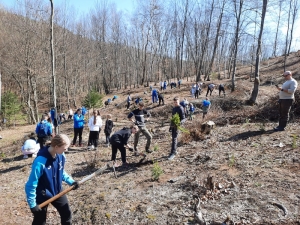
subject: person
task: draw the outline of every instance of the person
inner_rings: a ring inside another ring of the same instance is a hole
[[[202,105],[203,115],[203,120],[205,118],[211,106],[211,103],[207,97],[204,101],[203,99]]]
[[[112,99],[112,101],[113,101],[119,97],[115,95],[114,95]]]
[[[157,91],[158,90],[154,89],[152,91],[152,103],[157,103],[158,99],[158,96]]]
[[[222,91],[225,97],[225,91],[224,84],[219,84],[219,97]]]
[[[163,85],[163,89],[166,90],[167,86],[167,81],[164,81]]]
[[[59,115],[60,123],[61,123],[66,120],[65,115],[64,113],[60,113]]]
[[[153,89],[152,85],[151,84],[150,87],[149,86],[150,89],[150,93]]]
[[[180,102],[180,105],[183,107],[185,115],[186,117],[188,114],[188,107],[189,103],[185,97],[184,100]]]
[[[147,142],[145,148],[145,149],[147,153],[151,153],[152,151],[150,148],[152,137],[145,125],[145,120],[144,118],[146,114],[148,118],[149,117],[151,116],[149,112],[145,109],[144,108],[144,103],[142,102],[140,102],[137,109],[133,110],[128,116],[128,119],[136,124],[138,127],[139,128],[137,133],[135,134],[134,139],[134,153],[137,157],[139,155],[139,151],[138,151],[137,147],[139,139],[140,133],[143,133],[147,140]]]
[[[52,133],[51,137],[54,137],[56,135],[55,132],[55,128],[53,123],[51,117],[48,117],[47,121],[49,121],[47,122],[51,125],[52,129]]]
[[[106,138],[106,140],[105,145],[106,143],[108,148],[110,144],[109,138],[110,140],[110,136],[112,132],[112,130],[114,126],[112,119],[112,115],[110,114],[108,114],[106,118],[105,126],[104,131]]]
[[[74,114],[72,109],[70,108],[68,112],[68,120],[73,118],[73,114]]]
[[[161,105],[161,101],[163,106],[164,104],[164,97],[163,93],[158,92],[159,105]]]
[[[181,84],[181,80],[179,78],[178,83],[178,88],[180,89]]]
[[[41,144],[40,145],[40,148],[43,148],[44,144],[45,146],[46,141],[50,140],[52,133],[52,126],[48,121],[48,114],[43,114],[40,122],[37,124],[35,132],[36,133],[38,138],[37,143]]]
[[[189,103],[189,119],[192,120],[193,120],[193,113],[194,115],[195,108],[192,103]]]
[[[45,201],[58,194],[63,190],[62,181],[73,187],[74,185],[73,191],[79,187],[79,183],[69,176],[65,170],[65,166],[66,158],[64,153],[68,148],[70,144],[69,138],[64,134],[58,134],[51,140],[51,144],[42,148],[38,153],[36,158],[33,162],[31,171],[28,180],[25,185],[26,198],[30,209],[34,216],[32,225],[37,225],[46,224],[47,212],[48,205],[40,209],[39,205]],[[66,194],[62,196],[50,203],[57,209],[61,217],[61,224],[68,225],[72,225],[72,214]]]
[[[160,83],[161,91],[164,89],[164,82],[162,80]]]
[[[132,100],[130,94],[130,92],[127,97],[127,109],[128,111]]]
[[[99,116],[97,110],[94,110],[93,112],[93,116],[91,116],[88,122],[88,126],[90,131],[89,133],[88,144],[88,148],[91,149],[97,148],[98,144],[99,137],[99,133],[102,126],[102,120],[100,114]]]
[[[111,136],[110,140],[112,151],[112,155],[111,159],[116,167],[119,165],[117,164],[116,163],[116,157],[118,149],[119,149],[121,153],[122,165],[122,166],[126,166],[127,165],[126,156],[126,147],[130,149],[132,149],[132,148],[128,143],[129,137],[130,139],[131,134],[136,134],[139,128],[135,125],[133,125],[129,128],[124,127],[124,128],[116,132]]]
[[[212,82],[212,84],[209,84],[207,89],[206,98],[208,95],[210,91],[210,97],[213,91],[215,86]]]
[[[195,85],[195,99],[198,98],[199,98],[200,90],[200,86],[197,82]]]
[[[177,153],[177,141],[179,132],[178,127],[174,124],[172,122],[169,131],[171,132],[172,136],[172,141],[171,152],[168,158],[168,160],[173,160]],[[174,108],[173,106],[172,112],[172,116],[173,116],[177,113],[179,116],[181,125],[185,120],[185,113],[183,107],[180,105],[178,96],[173,99]]]
[[[33,131],[28,137],[30,137],[24,143],[21,149],[22,152],[24,156],[22,157],[25,159],[29,158],[27,157],[29,156],[36,157],[36,155],[38,152],[40,148],[40,144],[36,142],[36,135]]]
[[[196,92],[196,85],[192,85],[190,92],[191,94],[191,98],[195,98]]]
[[[280,88],[277,84],[276,87],[279,92],[279,112],[280,116],[279,117],[279,124],[275,129],[274,127],[274,131],[284,131],[286,126],[289,119],[289,114],[290,110],[295,98],[294,94],[296,90],[298,85],[297,81],[293,78],[292,77],[292,72],[290,71],[285,71],[282,76],[284,77],[285,81]]]
[[[136,97],[135,102],[136,106],[137,105],[142,101],[142,98],[138,97]]]
[[[74,116],[74,136],[73,141],[71,146],[74,147],[76,143],[77,139],[77,136],[79,136],[79,147],[82,147],[82,135],[84,124],[85,124],[84,117],[82,114],[82,111],[80,107],[75,113]]]

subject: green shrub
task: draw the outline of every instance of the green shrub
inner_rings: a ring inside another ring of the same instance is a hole
[[[152,176],[153,180],[157,181],[159,179],[160,175],[164,174],[163,173],[163,171],[159,165],[158,162],[155,162],[153,167],[152,170]]]

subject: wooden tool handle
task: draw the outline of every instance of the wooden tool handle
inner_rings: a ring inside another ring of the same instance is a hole
[[[69,187],[63,191],[49,199],[38,206],[41,208],[45,207],[45,206],[59,198],[65,194],[71,191],[74,187],[74,185],[73,185]]]

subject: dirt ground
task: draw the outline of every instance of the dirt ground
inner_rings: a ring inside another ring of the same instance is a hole
[[[207,224],[220,224],[229,216],[231,220],[225,224],[300,224],[300,166],[299,139],[300,127],[296,115],[284,132],[272,132],[277,123],[276,118],[272,121],[268,119],[263,120],[262,112],[271,111],[263,108],[267,101],[277,93],[272,85],[264,85],[260,87],[259,104],[255,106],[242,106],[237,102],[247,99],[254,83],[242,79],[237,82],[238,88],[233,94],[226,88],[227,97],[219,97],[216,90],[211,97],[213,107],[208,118],[218,124],[210,135],[202,135],[199,141],[188,138],[185,134],[181,134],[178,150],[179,154],[171,161],[167,160],[171,146],[171,137],[168,131],[172,100],[175,95],[185,97],[196,105],[205,98],[206,89],[197,100],[191,98],[189,93],[190,81],[184,80],[181,89],[168,89],[165,93],[166,106],[159,106],[151,103],[148,88],[139,88],[132,92],[134,96],[141,95],[152,115],[147,127],[153,133],[152,148],[157,150],[145,157],[134,157],[130,151],[127,158],[130,164],[128,168],[116,168],[116,178],[111,167],[83,185],[77,190],[67,193],[73,213],[73,223],[78,225],[89,224],[198,224],[194,216],[197,199],[200,199],[200,205],[197,209],[201,211]],[[23,159],[20,150],[24,136],[35,130],[35,125],[10,128],[1,131],[2,140],[0,140],[1,153],[0,170],[0,189],[3,196],[0,200],[0,209],[2,213],[0,224],[12,225],[19,224],[26,225],[32,223],[32,216],[25,199],[24,187],[30,172],[33,159]],[[111,156],[111,150],[104,145],[104,135],[103,130],[100,135],[100,147],[96,150],[88,150],[84,148],[71,148],[66,153],[67,161],[65,170],[76,180],[80,180],[108,163]],[[106,114],[111,113],[117,130],[130,124],[126,117],[129,112],[122,105],[129,90],[118,93],[119,98],[107,108],[101,110],[103,122]],[[201,109],[197,108],[194,120],[186,122],[185,128],[194,129],[201,125]],[[47,224],[60,224],[59,216],[55,209],[50,205],[48,209]],[[60,132],[66,134],[73,139],[73,121],[66,121],[60,127]],[[153,180],[152,172],[155,161],[163,171],[157,182]],[[221,103],[225,105],[227,99],[237,99],[230,112],[222,110]],[[146,142],[145,137],[141,135],[138,149],[143,150]],[[88,129],[84,129],[83,139],[86,144],[88,137]],[[226,84],[230,85],[230,80],[223,80]],[[133,145],[133,136],[130,141]]]

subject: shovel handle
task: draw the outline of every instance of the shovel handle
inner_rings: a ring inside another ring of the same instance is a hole
[[[54,201],[67,193],[71,191],[74,187],[74,185],[73,185],[69,187],[68,188],[56,195],[44,202],[39,205],[40,208],[42,208]]]
[[[59,198],[69,192],[74,188],[74,185],[73,185],[69,187],[63,191],[56,195],[44,202],[39,205],[40,208],[46,207],[45,206]],[[79,184],[81,184],[85,182],[95,176],[101,173],[109,167],[109,165],[107,164],[95,172],[84,178],[80,181],[79,180]]]

